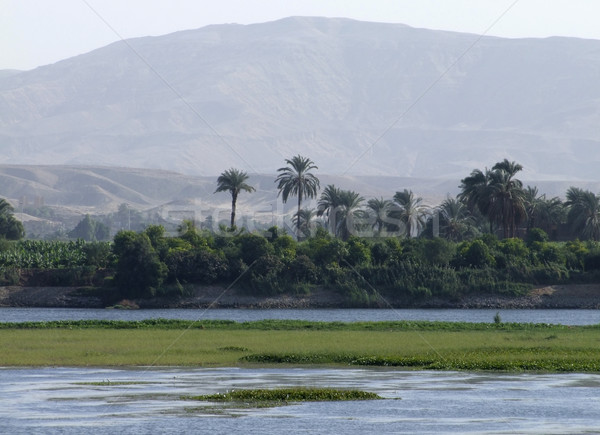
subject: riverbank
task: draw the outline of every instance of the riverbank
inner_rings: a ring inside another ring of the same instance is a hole
[[[600,284],[582,284],[580,285],[556,285],[535,288],[525,295],[516,297],[493,294],[489,295],[483,294],[465,296],[458,299],[446,299],[434,298],[416,301],[399,300],[390,298],[376,298],[369,308],[486,308],[509,309],[600,309]],[[303,308],[348,308],[340,294],[326,289],[315,289],[309,294],[297,295],[263,296],[253,296],[236,289],[230,289],[214,286],[205,286],[195,288],[191,297],[140,299],[129,302],[131,307],[148,308],[270,308],[288,309]],[[0,287],[0,307],[43,307],[66,308],[105,308],[107,305],[102,298],[82,288],[74,287],[11,287]]]

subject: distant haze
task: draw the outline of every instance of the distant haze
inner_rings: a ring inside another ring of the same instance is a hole
[[[346,19],[290,18],[270,23],[250,25],[218,25],[156,37],[140,38],[117,43],[55,64],[24,72],[0,72],[0,164],[104,165],[162,169],[197,176],[213,176],[232,166],[254,173],[273,174],[291,156],[299,153],[311,158],[323,173],[334,175],[358,175],[453,179],[459,180],[475,168],[489,167],[503,158],[519,161],[525,168],[522,178],[530,180],[597,180],[600,155],[600,41],[570,38],[508,39],[412,28],[403,25],[360,22]]]

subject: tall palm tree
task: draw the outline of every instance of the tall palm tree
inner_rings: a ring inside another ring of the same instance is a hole
[[[334,234],[336,233],[339,210],[341,203],[341,190],[331,183],[325,187],[321,195],[317,205],[317,216],[325,216],[327,221],[329,230]]]
[[[229,191],[232,197],[232,209],[231,213],[230,226],[233,230],[235,226],[236,206],[238,196],[242,191],[251,192],[255,191],[255,188],[247,184],[246,181],[249,177],[246,172],[233,168],[231,168],[221,173],[217,180],[218,187],[214,193],[220,192]]]
[[[356,224],[355,220],[361,216],[363,211],[360,208],[361,204],[364,200],[364,198],[354,191],[346,190],[341,190],[339,197],[340,200],[339,213],[336,230],[336,235],[343,240],[347,240],[353,233],[356,229]]]
[[[399,219],[405,226],[405,237],[416,237],[425,225],[426,223],[429,208],[421,202],[423,201],[421,197],[415,197],[412,191],[406,189],[396,192],[393,198],[395,203],[395,206],[391,213],[395,217]]]
[[[282,197],[283,203],[286,203],[289,196],[298,196],[298,203],[297,214],[299,214],[301,209],[301,205],[303,198],[312,198],[316,197],[320,184],[318,178],[309,171],[319,168],[309,159],[298,155],[284,161],[289,165],[278,169],[279,174],[275,181],[278,185],[279,193]],[[299,220],[297,223],[297,235],[300,235]]]
[[[318,202],[317,216],[326,216],[329,229],[335,236],[346,240],[355,229],[355,219],[360,217],[361,212],[360,208],[361,204],[364,200],[359,194],[353,191],[339,189],[333,185],[327,185],[323,191]]]
[[[487,218],[490,204],[489,190],[492,176],[490,171],[487,168],[483,171],[477,169],[473,170],[469,176],[461,180],[461,192],[458,196],[459,201],[465,203],[470,211],[473,213],[477,211],[483,216]],[[489,219],[489,230],[491,234],[493,231],[493,222]]]
[[[376,231],[377,235],[381,234],[386,221],[387,223],[388,214],[391,208],[392,202],[381,197],[382,198],[373,198],[368,200],[367,205],[369,212],[374,219],[373,220],[372,228]]]
[[[567,221],[574,233],[579,235],[583,238],[597,241],[600,240],[600,198],[593,192],[574,187],[570,187],[566,193],[567,200],[565,204],[569,209],[567,217]]]
[[[526,186],[528,187],[524,189],[524,197],[527,216],[527,231],[529,232],[530,229],[535,227],[539,209],[543,200],[545,199],[545,195],[540,195],[537,187]]]
[[[487,211],[489,219],[499,224],[502,228],[504,238],[513,237],[517,236],[517,229],[520,223],[527,218],[525,194],[523,189],[522,182],[514,177],[523,167],[520,165],[506,160],[499,162],[492,168],[490,185],[488,190],[490,203]]]

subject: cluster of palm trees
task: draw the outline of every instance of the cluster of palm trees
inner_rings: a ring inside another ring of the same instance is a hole
[[[536,187],[523,187],[523,183],[515,177],[524,168],[519,164],[506,159],[495,164],[491,169],[473,170],[469,176],[461,180],[460,193],[456,198],[449,197],[435,208],[425,205],[422,198],[416,196],[409,190],[397,191],[391,199],[373,198],[367,201],[357,192],[341,189],[332,184],[326,186],[319,195],[316,209],[302,209],[302,202],[307,199],[317,199],[320,188],[319,179],[311,172],[319,168],[308,158],[298,155],[285,160],[287,166],[278,169],[278,175],[275,181],[284,204],[291,197],[297,197],[297,210],[293,217],[297,237],[301,239],[310,236],[317,227],[321,226],[337,237],[346,240],[352,235],[416,237],[428,227],[433,235],[438,235],[453,241],[458,241],[474,237],[482,232],[498,233],[505,238],[518,237],[533,228],[540,228],[549,233],[559,225],[566,222],[574,236],[594,240],[600,240],[600,197],[589,191],[572,187],[566,192],[567,201],[563,202],[557,197],[549,198],[539,193]],[[248,175],[244,172],[233,168],[223,172],[217,181],[218,186],[216,192],[229,191],[232,197],[231,228],[235,227],[235,209],[238,196],[242,191],[251,192],[255,189],[247,183]]]
[[[477,212],[488,219],[490,226],[490,232],[492,232],[494,223],[500,227],[504,238],[516,236],[520,223],[526,220],[527,216],[525,194],[522,182],[515,178],[516,174],[523,169],[522,165],[506,160],[496,163],[491,170],[482,171],[478,169],[474,170],[470,175],[461,181],[461,192],[458,199],[466,204],[471,213]]]
[[[308,237],[317,226],[326,227],[332,234],[345,240],[353,234],[376,231],[377,235],[393,233],[414,237],[422,230],[426,223],[429,210],[422,202],[422,198],[416,196],[410,191],[396,192],[392,200],[370,199],[363,208],[365,199],[357,192],[341,189],[332,184],[326,186],[319,197],[316,210],[302,208],[303,199],[317,198],[320,187],[319,179],[310,171],[319,169],[310,159],[297,154],[290,159],[285,160],[287,166],[278,169],[278,175],[275,181],[283,202],[286,203],[290,197],[297,197],[297,211],[293,216],[297,237],[302,238]],[[231,168],[221,174],[216,182],[218,186],[215,192],[230,191],[232,198],[231,227],[235,227],[236,201],[241,191],[251,192],[255,189],[246,183],[249,177],[247,173],[234,168]]]
[[[550,234],[564,223],[571,237],[600,241],[600,197],[592,192],[575,187],[568,188],[565,203],[557,197],[547,198],[545,194],[540,195],[537,188],[529,186],[524,188],[523,183],[514,176],[523,169],[521,165],[506,159],[495,164],[491,170],[474,170],[470,175],[461,181],[461,191],[455,204],[446,204],[445,210],[454,210],[454,218],[451,222],[456,226],[463,225],[462,230],[465,230],[465,221],[472,224],[486,219],[491,233],[500,228],[503,237],[515,237],[526,234],[533,228],[539,228]]]

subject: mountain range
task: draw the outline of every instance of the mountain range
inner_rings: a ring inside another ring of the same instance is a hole
[[[524,165],[523,179],[590,182],[597,181],[600,153],[600,41],[558,37],[543,39],[510,39],[332,18],[295,17],[254,25],[216,25],[160,36],[124,40],[66,60],[27,71],[0,71],[0,163],[7,165],[52,165],[88,167],[131,167],[159,170],[171,177],[213,177],[231,166],[256,174],[274,174],[287,158],[299,153],[313,159],[321,173],[332,175],[451,180],[454,186],[473,169],[488,167],[507,157]],[[101,183],[79,194],[90,199],[103,188]]]

